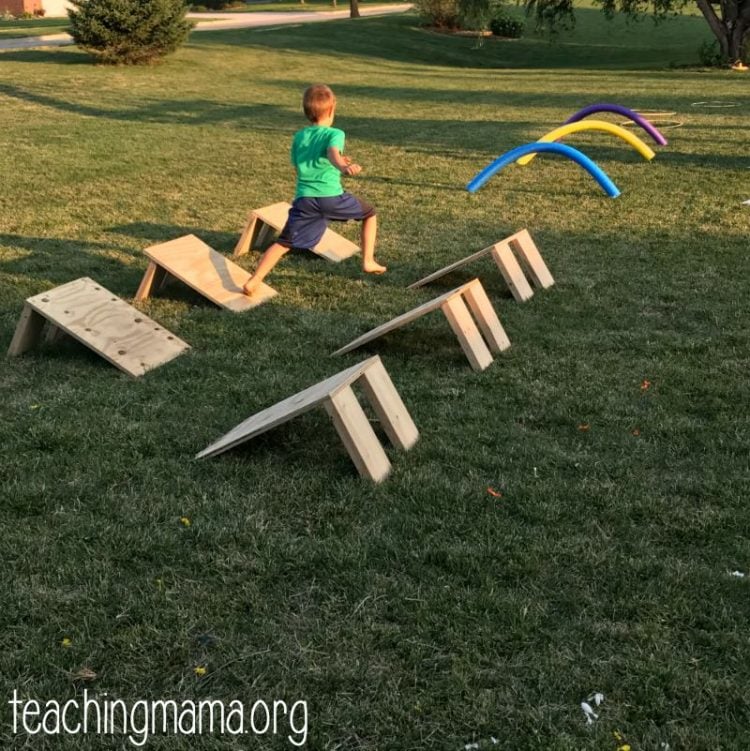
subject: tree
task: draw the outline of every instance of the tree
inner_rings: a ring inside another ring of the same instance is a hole
[[[70,32],[76,44],[94,54],[100,62],[116,64],[134,64],[151,63],[176,50],[187,38],[193,25],[185,17],[187,7],[183,0],[70,0],[72,6],[68,12],[71,23]]]
[[[359,18],[361,14],[359,10],[359,0],[350,0],[350,18]]]
[[[719,44],[723,58],[730,62],[742,60],[746,52],[746,46],[750,38],[750,0],[598,0],[605,14],[610,17],[619,11],[635,18],[650,12],[658,21],[678,12],[695,1]],[[527,11],[535,14],[539,27],[550,29],[573,19],[573,0],[526,0]]]

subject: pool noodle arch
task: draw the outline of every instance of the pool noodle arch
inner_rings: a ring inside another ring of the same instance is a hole
[[[607,132],[617,136],[628,143],[647,160],[655,158],[655,152],[634,134],[617,125],[605,121],[593,120],[584,120],[561,126],[549,132],[540,138],[537,142],[554,142],[565,136],[576,132],[588,130],[597,130]],[[532,153],[517,160],[518,165],[526,165],[534,159],[536,155]]]
[[[489,179],[506,166],[531,153],[552,153],[565,156],[574,161],[589,172],[602,188],[610,197],[615,198],[620,195],[619,189],[602,169],[583,153],[572,147],[563,144],[532,142],[515,148],[501,155],[481,171],[467,184],[466,188],[470,193],[474,193],[482,187]]]
[[[567,119],[564,124],[565,125],[580,121],[589,115],[599,112],[610,112],[622,115],[636,123],[651,136],[655,143],[662,145],[667,145],[667,139],[646,119],[632,110],[617,104],[603,103],[596,103],[583,108]]]

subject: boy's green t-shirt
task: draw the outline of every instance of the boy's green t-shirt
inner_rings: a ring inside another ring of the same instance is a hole
[[[341,173],[330,161],[327,156],[328,147],[336,147],[343,153],[345,142],[345,135],[342,130],[330,127],[314,125],[298,131],[294,136],[291,149],[291,161],[297,170],[297,183],[295,197],[327,197],[340,195],[344,192],[341,182]]]

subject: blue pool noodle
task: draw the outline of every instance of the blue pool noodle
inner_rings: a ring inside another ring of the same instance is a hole
[[[482,187],[489,179],[506,166],[531,153],[543,153],[548,152],[565,156],[574,161],[589,172],[609,197],[615,198],[620,195],[620,190],[600,167],[582,152],[568,145],[556,143],[532,142],[515,148],[501,155],[481,171],[467,184],[466,188],[470,193],[474,193]]]

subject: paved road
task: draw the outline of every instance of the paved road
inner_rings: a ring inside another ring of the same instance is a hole
[[[232,13],[212,13],[188,14],[189,19],[210,19],[212,20],[198,20],[194,31],[213,31],[261,27],[270,27],[327,21],[348,18],[349,9],[336,11],[323,11]],[[67,33],[42,36],[0,40],[0,50],[25,49],[44,47],[64,46],[73,44],[72,39]],[[364,16],[374,16],[401,13],[411,9],[413,5],[405,3],[362,8],[360,13]]]

